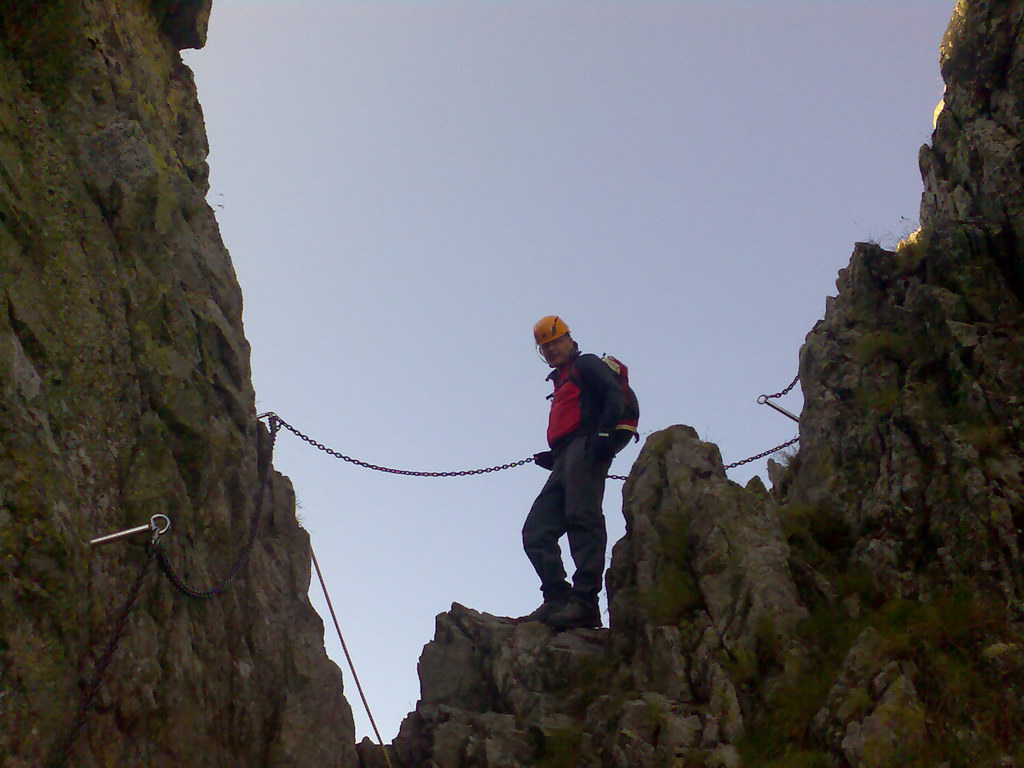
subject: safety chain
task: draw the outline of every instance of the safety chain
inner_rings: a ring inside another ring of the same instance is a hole
[[[779,392],[769,395],[761,395],[766,399],[775,399],[783,397],[793,389],[799,380],[800,377],[799,372],[791,383],[786,388]]]
[[[442,471],[438,472],[405,470],[386,467],[369,463],[346,455],[328,447],[303,433],[293,426],[283,420],[273,412],[269,412],[260,415],[256,418],[268,417],[307,443],[332,456],[361,467],[381,472],[405,476],[424,477],[459,477],[485,474],[505,470],[534,462],[533,456],[518,461],[484,468],[458,471]]]
[[[786,442],[768,450],[746,459],[729,464],[724,467],[726,470],[747,464],[770,455],[794,444],[799,441],[799,435]],[[758,403],[763,404],[768,400],[781,398],[793,390],[800,378],[799,372],[791,383],[785,388],[779,392],[769,395],[761,395],[758,399]],[[768,404],[775,408],[799,423],[799,419],[791,414],[775,405],[776,404]]]
[[[129,591],[123,607],[114,627],[112,635],[95,666],[92,680],[83,691],[79,708],[71,727],[56,757],[50,764],[50,768],[63,768],[67,763],[71,752],[85,724],[86,719],[128,623],[129,617],[157,552],[158,533],[154,533],[153,541],[147,547],[146,559]]]
[[[225,577],[215,586],[202,590],[189,585],[174,570],[164,549],[157,544],[157,556],[161,569],[173,586],[186,596],[196,599],[206,599],[221,594],[237,576],[245,566],[253,550],[261,516],[265,491],[272,467],[272,461],[277,432],[282,422],[273,414],[269,414],[268,425],[270,436],[270,452],[266,460],[264,471],[258,488],[247,541]]]
[[[349,456],[328,447],[297,429],[273,412],[267,412],[259,415],[258,419],[266,418],[291,432],[305,442],[327,454],[360,467],[382,472],[405,476],[422,477],[457,477],[477,475],[501,471],[534,462],[533,456],[518,461],[490,467],[470,470],[433,472],[396,469],[373,464]],[[725,469],[733,468],[762,458],[791,445],[798,441],[798,437],[779,446],[747,459],[727,465]],[[784,391],[766,397],[773,398],[780,397],[792,390],[799,379],[799,375]],[[626,481],[627,476],[608,474],[607,479]]]
[[[792,445],[799,441],[799,435],[790,440],[768,450],[746,459],[729,464],[724,467],[726,470],[746,464],[768,456]]]
[[[270,435],[270,449],[255,501],[255,507],[246,544],[225,578],[218,585],[205,590],[199,590],[190,586],[176,574],[160,542],[161,535],[166,532],[169,526],[159,527],[156,520],[164,515],[156,515],[151,520],[153,535],[147,549],[146,560],[131,588],[110,640],[95,667],[93,679],[83,693],[81,703],[68,735],[61,744],[60,751],[50,764],[50,768],[65,768],[71,752],[83,728],[89,711],[126,628],[130,614],[154,559],[158,560],[161,568],[171,583],[186,596],[199,599],[208,598],[222,593],[244,567],[253,549],[262,511],[263,498],[272,467],[273,452],[280,421],[271,414],[268,424]],[[134,530],[120,532],[131,534]]]

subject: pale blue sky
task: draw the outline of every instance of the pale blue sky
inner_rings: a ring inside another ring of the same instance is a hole
[[[328,445],[371,462],[412,469],[464,469],[514,461],[543,449],[548,371],[533,350],[530,329],[544,313],[562,314],[585,350],[615,354],[629,365],[642,408],[641,432],[685,422],[720,445],[726,463],[757,453],[795,435],[795,425],[754,401],[788,384],[797,370],[797,353],[857,240],[893,241],[916,226],[920,190],[917,149],[930,138],[932,111],[942,92],[936,54],[953,0],[717,2],[699,1],[252,2],[215,0],[207,49],[184,55],[196,76],[211,144],[211,198],[243,289],[258,402]],[[386,740],[418,698],[416,658],[433,633],[433,617],[455,601],[500,615],[524,614],[540,602],[536,578],[520,548],[519,529],[545,474],[532,466],[469,479],[427,480],[376,474],[330,459],[286,434],[280,438],[276,466],[291,477],[367,693]],[[326,632],[327,651],[342,665],[359,737],[370,732],[332,631]],[[622,535],[620,483],[610,482],[605,507],[612,542]],[[739,483],[764,470],[764,461],[729,473]],[[618,458],[612,471],[626,474],[636,448]],[[798,391],[783,403],[799,412]]]

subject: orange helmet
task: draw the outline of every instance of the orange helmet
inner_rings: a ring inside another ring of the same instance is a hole
[[[539,346],[554,340],[570,332],[568,326],[560,317],[551,315],[542,318],[534,325],[534,335],[536,343]]]

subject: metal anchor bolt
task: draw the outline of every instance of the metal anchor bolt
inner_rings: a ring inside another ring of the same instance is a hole
[[[96,538],[90,540],[90,546],[95,547],[114,542],[138,533],[152,531],[153,535],[152,542],[156,543],[162,535],[168,531],[171,525],[169,517],[163,514],[155,514],[150,519],[149,523]]]
[[[799,424],[799,417],[798,417],[786,409],[776,404],[766,395],[762,395],[758,397],[757,402],[759,404],[767,405],[775,410],[788,417]]]

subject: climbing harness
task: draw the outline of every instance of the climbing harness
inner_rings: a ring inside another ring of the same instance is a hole
[[[310,551],[312,562],[316,571],[323,593],[343,650],[365,710],[387,764],[388,768],[393,768],[388,751],[384,744],[360,682],[355,666],[344,639],[320,568],[314,550],[310,544]]]
[[[82,693],[79,707],[68,733],[60,745],[55,757],[50,764],[50,768],[62,768],[67,764],[72,750],[85,724],[86,719],[127,626],[129,617],[153,562],[160,538],[170,528],[170,520],[165,515],[159,514],[152,517],[148,525],[144,525],[92,540],[89,544],[96,546],[115,541],[133,534],[148,530],[152,530],[152,537],[146,548],[146,559],[128,592],[125,602],[115,623],[113,632],[103,652],[96,663],[91,681]]]

